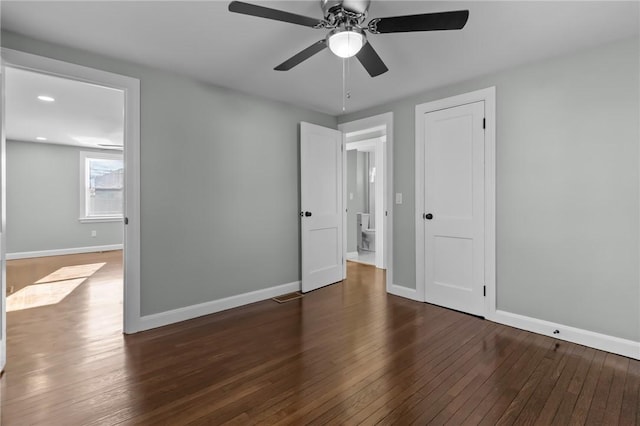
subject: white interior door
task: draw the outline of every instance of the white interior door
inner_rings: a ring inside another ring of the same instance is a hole
[[[428,302],[477,315],[484,315],[484,130],[484,102],[477,102],[424,114],[425,156],[424,208],[425,298]]]
[[[304,293],[342,280],[344,263],[343,252],[343,194],[342,133],[336,130],[302,122],[301,127],[300,156],[301,172],[301,203],[302,277],[301,286]]]

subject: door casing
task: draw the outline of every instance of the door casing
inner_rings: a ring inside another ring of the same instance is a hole
[[[495,197],[496,173],[495,155],[496,149],[495,127],[496,93],[495,86],[418,105],[415,110],[415,201],[416,273],[416,298],[421,301],[426,301],[427,297],[425,285],[425,225],[423,217],[425,185],[424,145],[425,135],[422,118],[426,113],[459,106],[481,101],[485,102],[485,185],[484,200],[485,204],[484,279],[486,294],[484,306],[484,317],[490,319],[494,317],[496,309],[496,211]]]
[[[6,360],[6,343],[7,339],[6,334],[6,237],[5,233],[6,223],[6,149],[5,126],[5,75],[4,66],[0,65],[0,296],[0,375],[4,371]]]

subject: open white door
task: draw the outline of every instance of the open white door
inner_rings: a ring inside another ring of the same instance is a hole
[[[0,373],[4,370],[6,362],[6,258],[5,254],[6,248],[5,244],[6,204],[6,184],[5,180],[6,172],[6,154],[5,131],[5,120],[4,113],[5,109],[4,90],[4,67],[0,65],[0,169],[0,266]]]
[[[343,255],[343,204],[342,193],[343,187],[342,176],[343,172],[342,157],[342,133],[336,130],[302,122],[301,127],[300,156],[301,178],[301,261],[302,273],[301,286],[304,293],[342,280],[344,260]]]

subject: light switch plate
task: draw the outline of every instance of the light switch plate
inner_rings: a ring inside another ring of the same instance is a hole
[[[402,193],[396,193],[395,196],[395,203],[398,204],[402,204]]]

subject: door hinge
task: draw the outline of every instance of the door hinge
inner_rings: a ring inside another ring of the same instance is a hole
[[[129,223],[128,217],[124,217],[124,225],[128,225],[128,221]]]
[[[486,286],[487,285],[483,286],[483,296],[486,297]]]
[[[483,129],[486,129],[486,118],[483,118]]]
[[[388,216],[388,211],[385,211],[385,216]]]

